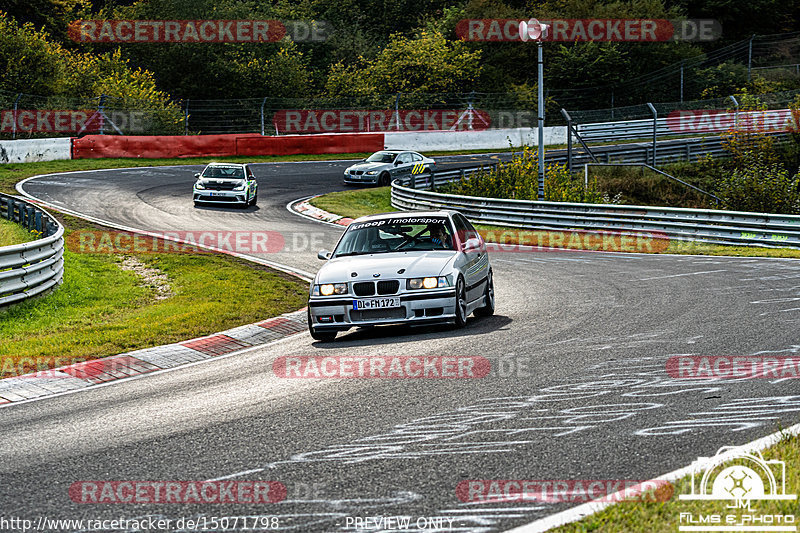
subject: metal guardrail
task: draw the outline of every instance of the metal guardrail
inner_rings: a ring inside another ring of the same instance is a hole
[[[500,226],[549,230],[565,230],[582,229],[628,233],[640,233],[645,232],[673,240],[702,242],[719,244],[800,247],[800,216],[715,210],[621,205],[531,201],[462,196],[419,190],[400,185],[398,179],[391,184],[391,206],[407,210],[450,209],[457,210],[475,222]]]
[[[64,244],[64,228],[58,221],[40,207],[14,196],[0,194],[0,216],[18,223],[28,229],[40,232],[42,236],[36,240],[22,244],[0,247],[0,308],[44,293],[58,285],[63,278],[64,266],[63,256]]]

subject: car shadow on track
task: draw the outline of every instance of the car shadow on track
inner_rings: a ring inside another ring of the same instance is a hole
[[[510,318],[502,315],[494,315],[490,317],[469,317],[466,327],[458,329],[451,325],[446,324],[422,326],[397,325],[393,326],[379,326],[355,329],[339,334],[333,342],[326,342],[316,341],[311,344],[316,348],[326,349],[353,346],[391,344],[398,344],[428,339],[469,337],[469,336],[489,334],[507,327],[514,321]]]
[[[242,207],[235,205],[224,205],[220,206],[210,205],[197,205],[193,207],[198,210],[204,211],[225,212],[239,213],[256,212],[261,209],[257,206],[250,206],[242,208]]]

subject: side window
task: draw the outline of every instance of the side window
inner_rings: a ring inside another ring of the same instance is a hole
[[[406,164],[411,163],[411,154],[409,153],[403,153],[398,157],[398,161],[402,164]]]
[[[478,232],[466,218],[462,216],[462,217],[467,228],[468,234],[468,238],[480,238],[480,236]]]
[[[462,243],[470,239],[474,238],[478,238],[478,233],[465,217],[459,213],[453,217],[457,232]]]
[[[422,161],[422,156],[419,154],[414,153],[413,155],[412,153],[413,161]]]

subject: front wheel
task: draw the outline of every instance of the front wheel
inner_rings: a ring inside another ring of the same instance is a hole
[[[252,206],[256,206],[257,204],[258,198],[257,194],[255,195],[254,195],[251,201],[250,205]]]
[[[378,185],[379,186],[389,186],[390,184],[390,175],[388,172],[384,172],[379,176]]]
[[[456,284],[455,309],[455,326],[462,329],[466,324],[467,320],[467,305],[465,285],[463,278],[459,277]]]
[[[488,275],[487,284],[484,299],[484,306],[476,309],[475,308],[474,315],[484,317],[493,315],[495,311],[495,299],[493,283],[493,275],[491,270]]]

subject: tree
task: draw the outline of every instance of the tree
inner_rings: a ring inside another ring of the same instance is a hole
[[[362,57],[357,65],[347,66],[340,61],[331,67],[326,84],[326,92],[331,96],[351,96],[375,93],[382,94],[402,92],[408,93],[461,92],[470,91],[481,72],[480,51],[470,51],[466,43],[446,40],[442,34],[423,31],[414,39],[398,34],[393,35],[389,44],[370,62]]]

